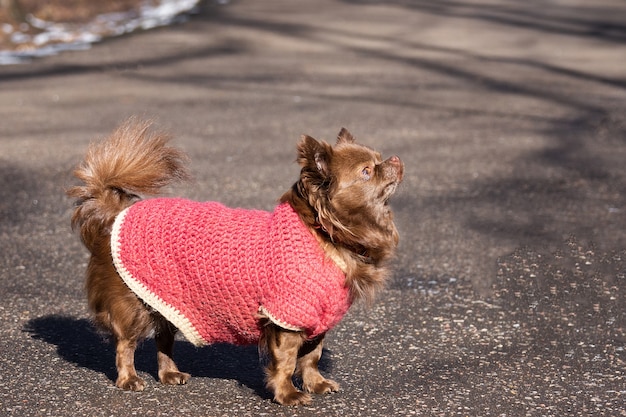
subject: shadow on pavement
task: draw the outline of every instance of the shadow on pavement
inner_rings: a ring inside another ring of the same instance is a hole
[[[42,187],[36,175],[6,160],[0,158],[0,218],[5,225],[14,225],[22,223],[30,216],[36,214],[39,210],[34,203],[41,192]]]
[[[465,224],[470,229],[502,240],[543,247],[556,247],[569,237],[562,233],[573,234],[579,239],[593,242],[606,250],[622,248],[626,242],[622,233],[606,234],[606,230],[619,230],[624,220],[623,207],[626,207],[626,179],[621,168],[624,154],[623,142],[626,137],[624,120],[589,117],[572,122],[568,128],[545,133],[552,139],[548,145],[517,160],[508,177],[476,181],[472,190],[461,197],[448,196],[454,202],[458,197],[459,212],[465,213]]]
[[[56,346],[59,356],[69,362],[105,375],[113,382],[118,375],[115,366],[115,348],[106,335],[98,332],[89,320],[55,315],[50,315],[34,319],[27,323],[24,329],[33,338]],[[252,390],[262,399],[270,399],[271,395],[264,387],[264,374],[258,352],[257,346],[237,346],[225,344],[218,344],[197,348],[185,341],[176,341],[174,349],[174,358],[181,371],[188,372],[195,378],[230,379]],[[159,380],[156,359],[156,349],[153,340],[148,340],[136,350],[136,367],[139,372],[148,372],[155,380]],[[324,373],[330,369],[329,351],[325,351],[319,366]]]
[[[358,5],[363,4],[390,3],[433,15],[482,21],[486,23],[492,23],[521,28],[526,28],[546,33],[555,33],[575,36],[596,38],[603,41],[622,42],[626,39],[626,26],[620,23],[619,17],[620,9],[607,7],[589,8],[555,4],[543,4],[539,7],[533,3],[517,2],[512,2],[506,5],[488,5],[482,2],[475,3],[450,0],[437,1],[423,0],[397,0],[387,1],[365,0],[342,0],[346,3]],[[609,21],[601,17],[606,15],[615,16],[615,22]]]
[[[64,360],[106,375],[111,381],[115,381],[117,374],[115,366],[115,348],[105,333],[99,333],[89,320],[53,315],[33,319],[23,329],[34,338],[56,346],[58,353]],[[219,344],[198,348],[185,341],[176,341],[174,351],[174,357],[181,371],[189,372],[194,377],[232,379],[254,390],[261,397],[269,397],[263,386],[263,372],[260,366],[256,346],[243,347]],[[136,369],[148,373],[158,380],[156,361],[156,349],[152,340],[148,340],[136,350]]]

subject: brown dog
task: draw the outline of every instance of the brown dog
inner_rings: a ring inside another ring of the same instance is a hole
[[[193,344],[228,342],[242,344],[259,342],[269,355],[266,383],[276,402],[287,405],[310,404],[310,393],[337,392],[338,384],[325,378],[317,371],[325,332],[336,324],[354,300],[371,300],[387,279],[386,263],[397,246],[398,236],[388,201],[403,178],[403,165],[397,155],[383,161],[379,153],[356,143],[350,133],[342,128],[335,147],[304,135],[298,145],[299,180],[280,199],[280,204],[273,213],[228,209],[216,203],[199,203],[178,199],[155,198],[142,201],[137,195],[156,195],[164,185],[187,178],[184,154],[167,145],[168,136],[150,131],[150,124],[131,119],[104,141],[91,145],[83,163],[74,172],[85,184],[71,188],[67,194],[77,199],[72,222],[91,254],[86,283],[89,304],[98,325],[111,332],[116,344],[117,387],[140,392],[146,386],[134,368],[134,349],[142,339],[153,333],[156,339],[159,380],[165,384],[185,384],[191,375],[179,371],[172,358],[175,332],[180,329]],[[212,236],[231,220],[238,225],[217,237]],[[302,379],[303,393],[292,384],[294,373]],[[295,266],[286,253],[297,252]],[[230,264],[222,258],[232,256]]]

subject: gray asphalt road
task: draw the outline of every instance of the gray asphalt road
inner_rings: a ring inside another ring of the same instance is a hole
[[[510,2],[506,1],[268,1],[236,1],[220,7],[206,2],[199,14],[183,24],[102,42],[88,51],[66,53],[20,66],[0,66],[0,415],[11,416],[251,415],[344,416],[418,415],[430,416],[625,415],[626,331],[626,4],[619,0]],[[256,349],[218,346],[196,349],[182,340],[175,346],[180,367],[194,376],[187,387],[163,387],[155,380],[154,345],[148,340],[138,354],[138,368],[149,384],[143,393],[126,393],[115,388],[114,349],[91,328],[82,287],[87,254],[69,228],[70,203],[62,193],[73,181],[70,174],[91,139],[102,137],[131,113],[155,118],[192,157],[193,184],[173,189],[173,194],[199,199],[217,199],[231,205],[269,209],[296,177],[295,144],[301,133],[332,140],[342,126],[386,155],[399,154],[406,163],[406,179],[393,203],[402,238],[391,285],[371,308],[356,306],[329,336],[322,369],[342,386],[340,393],[316,398],[312,407],[284,408],[273,403],[264,389]]]

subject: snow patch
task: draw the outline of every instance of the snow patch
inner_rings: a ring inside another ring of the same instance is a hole
[[[90,22],[82,25],[49,22],[37,18],[31,15],[27,17],[28,23],[43,32],[34,35],[30,35],[20,30],[14,31],[10,25],[3,25],[0,29],[10,35],[13,44],[29,46],[13,51],[0,51],[0,65],[17,64],[27,62],[33,58],[58,54],[63,51],[90,49],[90,45],[107,37],[117,36],[139,30],[146,30],[185,20],[187,14],[193,12],[200,0],[162,0],[156,5],[144,5],[137,11],[110,13],[100,15]]]

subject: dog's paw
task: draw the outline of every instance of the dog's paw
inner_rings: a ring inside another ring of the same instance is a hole
[[[132,376],[125,378],[118,378],[116,382],[116,386],[124,390],[135,391],[143,391],[146,385],[144,380],[136,376]]]
[[[309,384],[305,383],[304,388],[306,392],[318,394],[324,394],[339,391],[339,384],[332,380],[322,379]]]
[[[290,406],[307,405],[311,405],[312,399],[310,395],[300,391],[295,390],[286,394],[275,394],[274,400],[278,403],[282,405]]]
[[[190,378],[190,374],[181,372],[164,372],[159,378],[162,384],[171,385],[185,385]]]

